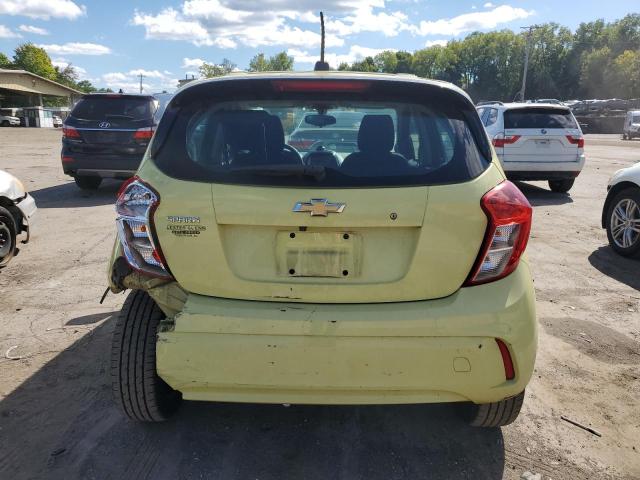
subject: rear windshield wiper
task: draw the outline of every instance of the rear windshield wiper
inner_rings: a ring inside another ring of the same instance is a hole
[[[133,120],[134,118],[133,116],[122,114],[105,114],[105,117],[110,118],[121,118]]]
[[[227,173],[244,173],[252,175],[277,176],[289,176],[312,177],[321,182],[326,176],[326,170],[324,166],[288,165],[290,164],[274,164],[272,165],[239,167],[226,170]]]

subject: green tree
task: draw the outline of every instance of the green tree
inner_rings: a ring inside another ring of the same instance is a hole
[[[92,93],[97,91],[97,90],[92,84],[89,80],[84,80],[77,82],[76,87],[79,90],[86,93]]]
[[[57,76],[57,72],[53,65],[49,56],[44,49],[36,46],[32,43],[25,43],[15,48],[13,59],[13,63],[16,68],[25,70],[51,80],[55,80]]]
[[[264,53],[259,53],[252,58],[249,63],[249,72],[261,72],[270,70],[270,63],[266,58]]]
[[[66,85],[72,88],[76,88],[78,79],[78,74],[70,63],[63,68],[54,67],[56,72],[56,78],[55,80],[59,83]]]
[[[10,59],[4,54],[0,52],[0,68],[6,69],[12,67],[12,63]]]
[[[608,76],[611,82],[615,96],[623,98],[636,98],[640,97],[640,50],[627,50],[614,59],[611,65]]]
[[[390,73],[396,73],[397,69],[398,61],[396,54],[396,52],[387,50],[382,52],[378,54],[374,57],[374,62],[376,66],[376,70],[379,72]]]
[[[412,54],[408,52],[404,51],[399,51],[395,53],[397,61],[396,67],[394,73],[412,73]]]
[[[236,69],[237,65],[225,58],[222,63],[218,65],[216,64],[203,63],[199,69],[200,75],[205,78],[209,78],[216,77],[228,74],[232,72]]]
[[[290,56],[284,51],[272,56],[267,59],[263,52],[256,55],[250,60],[249,67],[249,71],[253,72],[270,71],[288,71],[293,70],[294,58]]]

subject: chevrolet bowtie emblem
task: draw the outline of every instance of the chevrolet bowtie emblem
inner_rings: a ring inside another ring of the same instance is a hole
[[[304,213],[309,212],[313,216],[322,216],[326,217],[330,213],[342,213],[346,205],[343,203],[331,203],[326,199],[311,199],[311,202],[297,202],[293,209],[293,212],[300,212]]]

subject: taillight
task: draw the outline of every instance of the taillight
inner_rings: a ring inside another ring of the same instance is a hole
[[[280,92],[351,92],[355,93],[360,92],[364,92],[370,88],[372,82],[360,80],[273,80],[271,83],[275,91]]]
[[[498,148],[502,148],[506,145],[515,144],[521,137],[520,135],[505,135],[499,132],[492,140],[494,147]]]
[[[297,140],[290,139],[289,144],[291,146],[297,149],[304,150],[306,150],[310,148],[317,141],[313,140],[301,139],[295,139]]]
[[[118,194],[116,206],[118,233],[128,263],[135,269],[153,276],[167,278],[171,277],[158,244],[154,241],[153,214],[159,204],[159,195],[149,186],[143,182],[138,177],[134,177],[123,184]]]
[[[465,285],[470,286],[495,281],[508,275],[516,269],[520,258],[527,246],[532,220],[532,209],[527,199],[514,184],[508,181],[504,181],[483,196],[481,202],[481,206],[488,218],[488,225],[483,245],[472,271]]]
[[[63,126],[63,138],[74,139],[81,139],[81,136],[79,132],[76,128],[67,126]]]
[[[133,136],[133,140],[140,142],[148,142],[152,138],[154,131],[152,127],[144,127],[146,128],[141,128],[136,130]]]
[[[566,137],[570,144],[576,145],[580,149],[584,148],[584,139],[585,138],[580,135],[567,135]]]

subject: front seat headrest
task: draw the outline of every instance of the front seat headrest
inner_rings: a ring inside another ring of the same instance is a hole
[[[395,133],[393,121],[391,115],[365,115],[362,119],[358,134],[358,147],[361,152],[372,153],[388,153],[393,149],[395,142]]]

